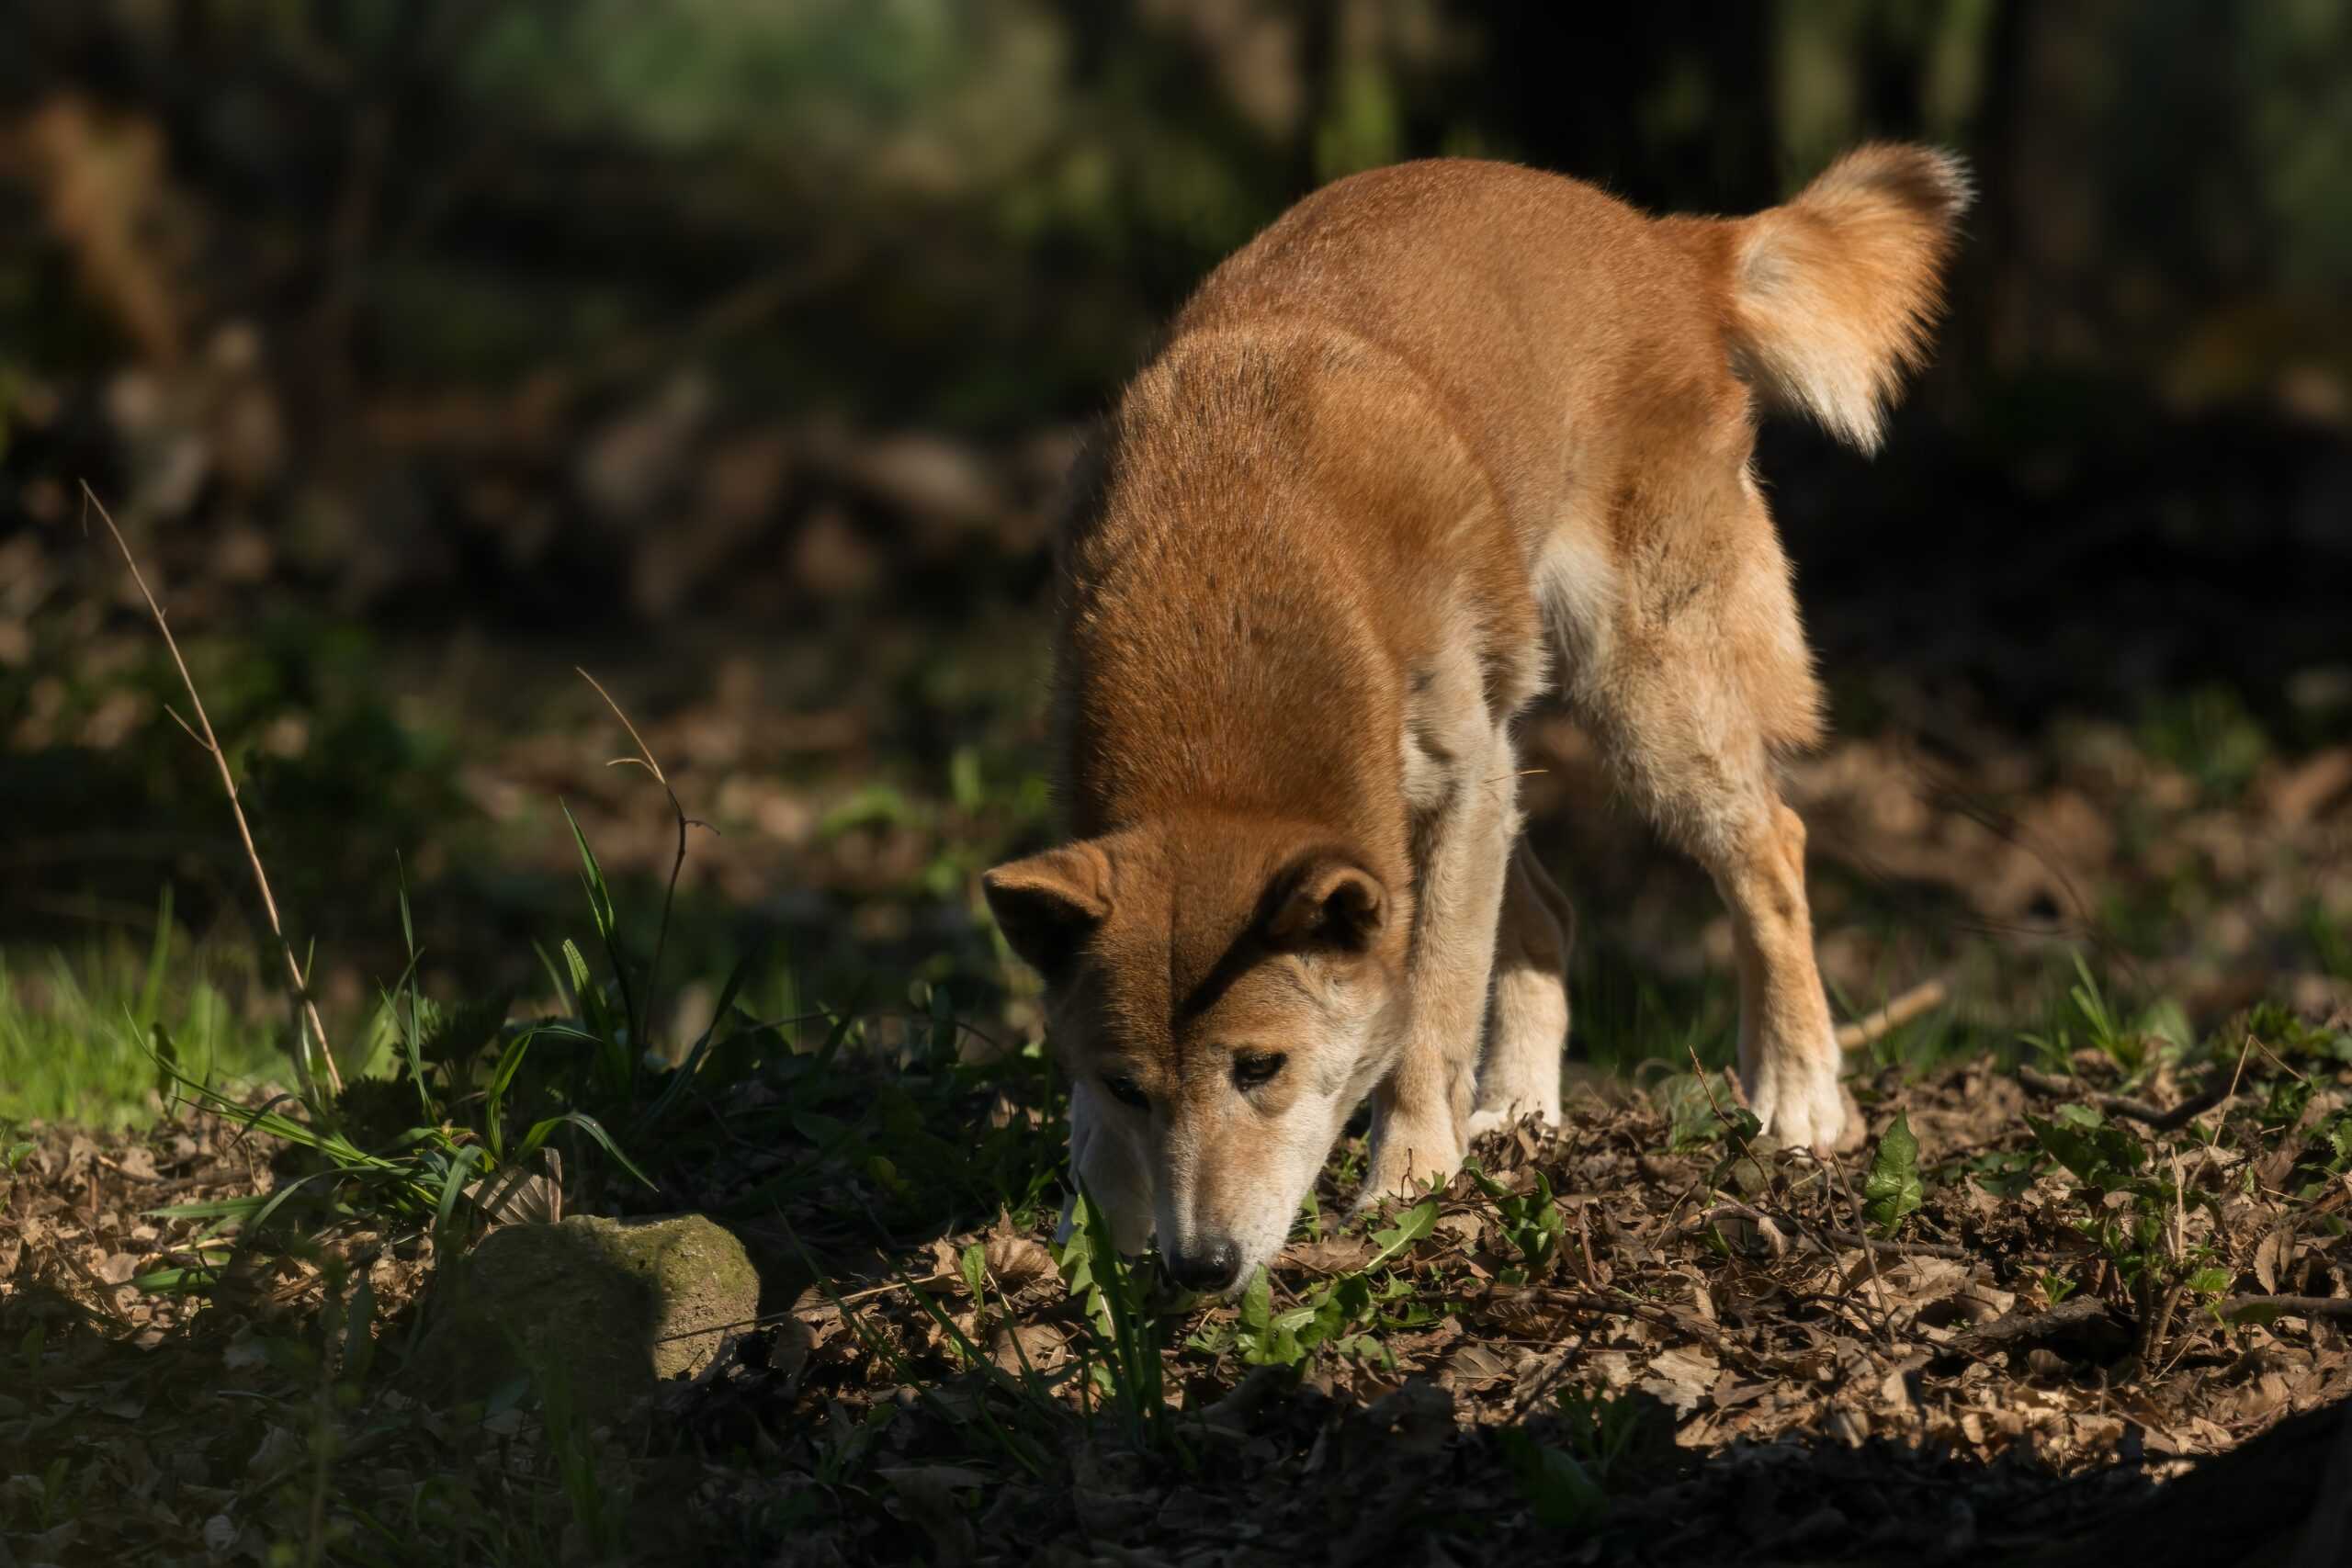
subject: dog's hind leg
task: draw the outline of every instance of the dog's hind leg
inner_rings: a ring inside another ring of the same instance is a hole
[[[1512,850],[1497,939],[1493,987],[1476,1103],[1464,1142],[1532,1113],[1555,1125],[1560,1119],[1562,1056],[1570,1022],[1566,967],[1575,935],[1575,910],[1521,836]]]
[[[1819,735],[1819,695],[1798,620],[1785,561],[1760,496],[1742,475],[1727,485],[1693,484],[1682,511],[1647,519],[1649,536],[1663,541],[1637,561],[1633,604],[1600,676],[1572,694],[1572,704],[1590,721],[1615,771],[1647,814],[1709,872],[1732,917],[1740,994],[1739,1068],[1744,1093],[1767,1131],[1790,1145],[1833,1150],[1860,1134],[1838,1087],[1841,1059],[1816,965],[1804,879],[1804,826],[1780,797],[1775,757],[1813,744]]]
[[[1754,766],[1730,768],[1713,775],[1693,770],[1691,808],[1702,819],[1669,825],[1710,874],[1732,918],[1740,1003],[1738,1057],[1741,1089],[1766,1131],[1791,1145],[1809,1146],[1825,1153],[1849,1145],[1852,1133],[1838,1087],[1841,1058],[1815,964],[1804,868],[1805,833],[1802,821],[1777,795],[1756,748]]]
[[[1741,995],[1740,1071],[1745,1096],[1767,1130],[1792,1145],[1810,1145],[1823,1154],[1850,1145],[1861,1130],[1849,1122],[1838,1086],[1841,1058],[1815,965],[1804,875],[1804,828],[1794,812],[1774,797],[1765,811],[1744,820],[1709,859],[1710,871],[1732,914]]]

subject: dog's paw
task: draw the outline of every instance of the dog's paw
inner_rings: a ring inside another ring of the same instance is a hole
[[[1478,1139],[1487,1134],[1511,1125],[1517,1119],[1516,1107],[1509,1109],[1498,1108],[1479,1110],[1473,1113],[1464,1128],[1464,1140],[1465,1146],[1475,1145]]]
[[[1406,1203],[1415,1201],[1431,1182],[1442,1183],[1451,1178],[1463,1163],[1463,1149],[1449,1130],[1442,1134],[1434,1130],[1416,1134],[1390,1128],[1377,1139],[1370,1168],[1348,1217],[1358,1218],[1385,1198]]]
[[[1540,1098],[1515,1100],[1504,1104],[1482,1107],[1472,1113],[1464,1127],[1462,1140],[1465,1150],[1487,1133],[1514,1126],[1532,1113],[1546,1127],[1558,1127],[1563,1120],[1557,1093],[1546,1100]]]
[[[1835,1049],[1797,1063],[1766,1061],[1750,1079],[1742,1082],[1746,1100],[1762,1124],[1762,1131],[1788,1147],[1804,1147],[1824,1156],[1855,1147],[1864,1128],[1860,1115],[1849,1114],[1850,1103],[1838,1080],[1838,1057]]]

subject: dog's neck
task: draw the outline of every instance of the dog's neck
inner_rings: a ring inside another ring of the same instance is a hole
[[[1224,343],[1172,353],[1127,400],[1110,444],[1107,480],[1094,508],[1062,541],[1066,604],[1057,668],[1066,804],[1074,831],[1086,837],[1194,808],[1317,827],[1385,877],[1409,874],[1402,764],[1366,766],[1366,758],[1396,757],[1413,673],[1397,640],[1414,629],[1385,622],[1373,607],[1395,600],[1374,581],[1396,569],[1347,486],[1380,470],[1378,445],[1329,419],[1328,393],[1261,344]]]
[[[1401,768],[1364,765],[1377,738],[1392,751],[1403,719],[1398,680],[1341,584],[1297,572],[1273,573],[1233,531],[1204,521],[1178,538],[1144,536],[1102,577],[1075,590],[1082,607],[1068,626],[1060,661],[1061,711],[1067,737],[1065,793],[1074,831],[1087,837],[1185,810],[1281,820],[1317,829],[1368,860],[1392,863],[1403,848]]]

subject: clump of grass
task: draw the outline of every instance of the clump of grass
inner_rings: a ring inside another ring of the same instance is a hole
[[[58,950],[0,954],[0,1121],[50,1120],[105,1127],[126,1125],[153,1114],[155,1065],[146,1044],[158,1026],[181,1043],[184,1067],[209,1086],[250,1086],[284,1066],[284,1054],[275,1029],[247,1018],[199,956],[187,953],[176,937],[168,888],[160,902],[153,939],[142,952],[120,938],[75,956]]]
[[[1080,1386],[1082,1399],[1099,1394],[1117,1420],[1129,1445],[1140,1450],[1164,1448],[1170,1441],[1160,1325],[1151,1299],[1148,1270],[1123,1258],[1112,1242],[1110,1228],[1091,1196],[1080,1193],[1072,1207],[1069,1236],[1057,1260],[1069,1292],[1083,1305],[1088,1334],[1080,1346]]]
[[[566,1137],[577,1170],[581,1152],[600,1153],[648,1188],[653,1184],[618,1146],[597,1112],[639,1084],[624,1008],[616,1009],[569,942],[580,1016],[510,1023],[507,998],[446,1008],[425,998],[417,977],[420,958],[404,885],[398,900],[411,956],[403,976],[384,993],[379,1019],[397,1043],[391,1077],[335,1094],[317,1084],[254,1109],[184,1065],[184,1054],[168,1030],[154,1030],[151,1056],[159,1085],[301,1152],[309,1168],[264,1194],[161,1208],[159,1217],[209,1222],[191,1245],[200,1262],[140,1277],[144,1289],[202,1292],[219,1284],[235,1237],[316,1251],[342,1234],[362,1230],[388,1231],[387,1247],[429,1235],[444,1248],[459,1245],[494,1215],[491,1200],[513,1190],[499,1176],[529,1171],[541,1150]],[[514,1091],[534,1045],[544,1037],[573,1043],[572,1069],[530,1099]],[[600,928],[611,922],[611,897],[582,840],[585,871]],[[416,1101],[413,1118],[395,1113],[412,1091]]]
[[[2051,1063],[2063,1066],[2076,1049],[2089,1049],[2108,1058],[2130,1079],[2144,1075],[2168,1055],[2176,1059],[2191,1045],[2187,1021],[2177,1005],[2161,998],[2132,1013],[2103,986],[2081,953],[2072,954],[2075,981],[2067,989],[2063,1002],[2052,1001],[2048,1026],[2041,1032],[2023,1033],[2019,1038]]]
[[[1063,1121],[1042,1048],[967,1055],[970,1032],[944,987],[918,987],[905,1023],[912,1055],[889,1071],[865,1071],[881,1015],[852,1001],[763,1020],[746,1010],[773,955],[754,942],[718,989],[707,1025],[690,1040],[657,1039],[664,958],[677,880],[694,825],[652,752],[614,698],[584,672],[636,746],[630,758],[662,790],[676,829],[677,855],[655,919],[639,924],[623,909],[585,831],[566,809],[593,938],[535,942],[555,1010],[516,1018],[511,994],[446,1000],[426,995],[416,923],[403,876],[395,886],[407,966],[380,994],[372,1025],[346,1059],[361,1069],[340,1091],[318,1078],[256,1109],[207,1071],[184,1030],[133,1015],[104,1033],[140,1049],[139,1069],[161,1089],[228,1117],[294,1150],[294,1164],[268,1193],[158,1211],[163,1217],[205,1222],[190,1264],[141,1276],[144,1289],[203,1292],[216,1287],[240,1244],[327,1257],[340,1237],[367,1233],[386,1247],[429,1235],[445,1253],[502,1218],[516,1190],[528,1187],[560,1212],[564,1190],[595,1192],[609,1176],[649,1193],[663,1190],[627,1150],[661,1149],[673,1171],[687,1171],[745,1148],[800,1147],[808,1154],[744,1190],[662,1192],[670,1205],[753,1216],[829,1200],[847,1172],[873,1191],[866,1216],[879,1233],[983,1207],[1027,1218],[1043,1203],[1058,1170]],[[942,1136],[988,1099],[1035,1108],[1000,1117],[976,1135]]]

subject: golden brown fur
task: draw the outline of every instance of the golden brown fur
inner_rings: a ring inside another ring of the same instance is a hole
[[[1048,976],[1056,1044],[1076,1082],[1074,1162],[1131,1247],[1155,1231],[1179,1278],[1223,1290],[1271,1256],[1346,1115],[1369,1092],[1376,1111],[1368,1195],[1451,1171],[1477,1129],[1523,1111],[1556,1116],[1571,912],[1518,839],[1510,723],[1548,688],[1590,726],[1635,801],[1713,873],[1734,915],[1742,994],[1742,1083],[1770,1131],[1826,1145],[1847,1132],[1804,898],[1802,827],[1777,797],[1772,758],[1819,738],[1819,698],[1776,534],[1748,468],[1758,398],[1804,411],[1867,448],[1902,369],[1918,358],[1965,182],[1955,162],[1922,149],[1876,146],[1849,155],[1788,205],[1746,220],[1650,219],[1578,182],[1504,164],[1440,160],[1355,175],[1306,199],[1210,276],[1118,407],[1091,501],[1062,541],[1056,748],[1073,845],[991,873],[987,890],[1011,941]]]

